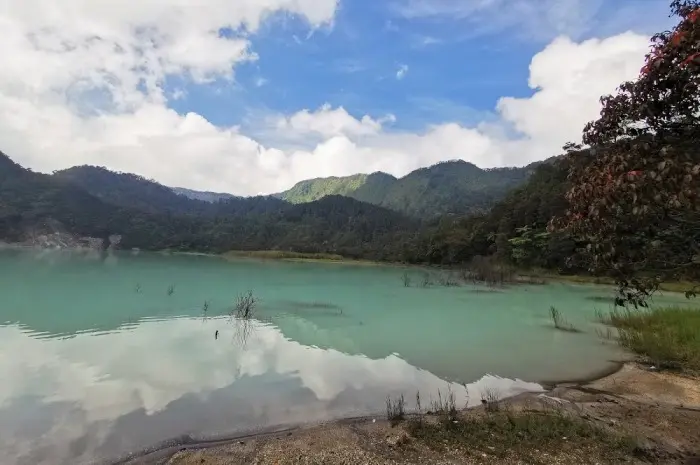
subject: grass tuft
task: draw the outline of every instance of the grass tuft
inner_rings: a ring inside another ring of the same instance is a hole
[[[431,398],[430,406],[431,412],[436,415],[444,421],[451,421],[457,418],[458,412],[456,405],[456,397],[450,386],[448,385],[447,391],[444,397],[440,390],[438,390],[436,399]]]
[[[685,370],[696,373],[700,371],[700,310],[694,309],[671,307],[660,307],[660,308],[636,310],[624,308],[616,308],[601,318],[603,323],[616,327],[618,334],[618,344],[638,354],[645,360],[660,368]]]
[[[487,412],[498,412],[500,409],[500,404],[501,396],[498,390],[494,388],[487,388],[482,392],[481,401],[485,408]]]
[[[405,402],[403,394],[398,397],[392,400],[391,396],[387,396],[386,401],[386,407],[387,419],[393,427],[394,426],[404,420],[405,416]]]

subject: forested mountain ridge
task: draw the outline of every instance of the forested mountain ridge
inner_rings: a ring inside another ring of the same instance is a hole
[[[362,201],[377,204],[384,196],[386,191],[397,179],[391,175],[381,172],[369,174],[358,174],[342,177],[331,177],[310,179],[298,182],[291,189],[274,195],[293,204],[310,202],[331,195],[338,195],[355,198]]]
[[[230,196],[214,202],[196,199],[177,193],[170,188],[136,174],[115,172],[102,167],[84,165],[54,172],[53,177],[80,187],[91,194],[107,203],[117,206],[136,209],[155,214],[196,215],[212,216],[223,215],[243,215],[251,213],[267,213],[277,211],[287,206],[286,202],[271,196],[259,196],[246,198]]]
[[[225,200],[238,197],[232,194],[215,192],[205,191],[199,191],[185,188],[175,187],[170,187],[171,190],[177,194],[191,199],[203,201],[213,203],[217,202],[221,200]]]
[[[385,173],[360,174],[344,177],[318,178],[299,182],[291,189],[276,195],[281,198],[293,203],[301,203],[316,200],[327,195],[341,195],[388,208],[419,218],[429,219],[445,214],[481,213],[487,210],[510,190],[524,183],[532,173],[535,164],[520,168],[501,168],[484,170],[468,162],[458,160],[439,163],[430,167],[418,169],[399,179]]]
[[[349,257],[397,260],[404,238],[413,238],[418,230],[417,222],[392,211],[345,197],[333,196],[303,205],[293,205],[271,197],[233,199],[212,204],[185,198],[172,193],[182,204],[170,205],[171,197],[148,181],[138,177],[100,172],[106,182],[117,182],[106,187],[101,198],[89,192],[75,182],[75,176],[57,176],[35,173],[16,164],[0,152],[0,240],[11,242],[24,242],[37,235],[61,231],[72,235],[105,239],[111,235],[122,235],[121,247],[128,249],[197,251],[218,253],[230,250],[287,250],[341,254]],[[127,187],[133,184],[146,191],[154,189],[163,205],[168,205],[163,212],[155,211],[153,202],[130,207],[116,188],[122,180]],[[213,210],[198,210],[204,206]]]
[[[560,269],[570,267],[565,261],[575,255],[577,242],[565,233],[547,233],[547,226],[552,218],[564,216],[568,205],[565,195],[569,187],[568,176],[571,160],[564,157],[554,157],[535,167],[532,175],[526,183],[510,192],[487,213],[479,215],[467,215],[443,218],[433,227],[424,231],[416,249],[418,255],[414,261],[426,261],[439,264],[465,263],[477,256],[496,256],[500,262],[511,262],[523,267],[538,267]]]

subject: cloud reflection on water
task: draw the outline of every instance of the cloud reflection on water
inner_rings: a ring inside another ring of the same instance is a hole
[[[429,372],[414,367],[395,354],[379,359],[346,354],[336,350],[305,346],[290,340],[276,327],[259,323],[243,348],[234,342],[235,328],[224,319],[187,319],[141,321],[127,329],[100,334],[82,333],[70,338],[38,338],[16,325],[0,327],[3,349],[0,353],[0,374],[4,382],[0,384],[0,450],[10,465],[28,460],[34,463],[76,463],[101,457],[114,457],[186,433],[211,434],[369,413],[381,412],[386,394],[404,392],[410,400],[418,389],[425,398],[448,384]],[[483,387],[494,387],[504,395],[539,389],[538,385],[494,377],[485,377],[469,386],[471,403],[477,403]],[[467,397],[464,387],[452,384],[458,403],[463,405]],[[213,336],[217,328],[221,332],[217,341]]]

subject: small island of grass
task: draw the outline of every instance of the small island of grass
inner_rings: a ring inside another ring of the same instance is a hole
[[[327,253],[311,253],[291,251],[272,250],[238,251],[226,251],[223,255],[224,258],[231,259],[245,259],[276,260],[285,261],[308,262],[321,262],[351,264],[377,264],[378,262],[367,260],[354,259],[337,254]]]

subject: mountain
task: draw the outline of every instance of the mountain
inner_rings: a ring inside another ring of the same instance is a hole
[[[565,157],[553,157],[534,166],[533,173],[525,183],[510,192],[493,206],[488,212],[480,215],[467,215],[452,218],[446,217],[430,230],[424,230],[423,236],[416,248],[417,260],[428,258],[429,262],[445,264],[469,262],[473,257],[496,255],[501,262],[511,262],[519,266],[552,269],[563,269],[568,266],[567,260],[576,255],[576,241],[565,234],[547,232],[547,226],[551,219],[565,215],[568,205],[565,195],[569,187],[568,178],[570,160]]]
[[[461,214],[482,212],[487,210],[510,190],[524,183],[532,173],[536,164],[520,168],[482,169],[468,162],[459,160],[439,163],[430,167],[418,169],[399,179],[385,173],[361,174],[344,177],[317,178],[300,182],[287,191],[276,195],[292,203],[301,203],[313,201],[328,195],[341,195],[388,208],[417,218],[432,218],[446,214]]]
[[[271,196],[261,196],[245,198],[232,196],[213,202],[191,198],[177,193],[170,188],[136,174],[128,173],[114,172],[102,167],[84,165],[54,172],[53,177],[64,182],[75,185],[107,203],[122,207],[135,209],[156,214],[220,216],[237,216],[254,213],[265,213],[282,209],[287,203]]]
[[[354,198],[371,203],[378,204],[392,185],[398,180],[394,177],[381,171],[371,174],[359,174],[343,177],[335,177],[317,178],[301,181],[288,190],[276,196],[294,204],[314,201],[329,195],[339,195]]]
[[[194,200],[178,195],[169,188],[158,183],[135,174],[113,172],[103,167],[84,165],[54,172],[53,177],[58,180],[80,187],[94,196],[110,204],[137,209],[153,213],[202,213],[209,207],[206,203]]]
[[[225,200],[237,197],[227,193],[220,193],[205,191],[198,191],[184,188],[174,187],[169,188],[177,194],[195,200],[205,201],[206,202],[213,203],[217,202],[221,200]]]
[[[293,205],[274,197],[235,198],[214,203],[200,201],[181,196],[154,182],[132,174],[111,172],[103,168],[80,167],[50,175],[36,173],[22,167],[0,152],[0,240],[11,242],[30,242],[38,236],[60,232],[67,236],[96,238],[105,242],[110,235],[122,235],[121,247],[128,249],[222,252],[230,250],[289,250],[303,252],[334,253],[351,257],[385,260],[398,260],[403,247],[415,237],[419,226],[417,222],[393,211],[345,197],[329,196],[315,202]]]

